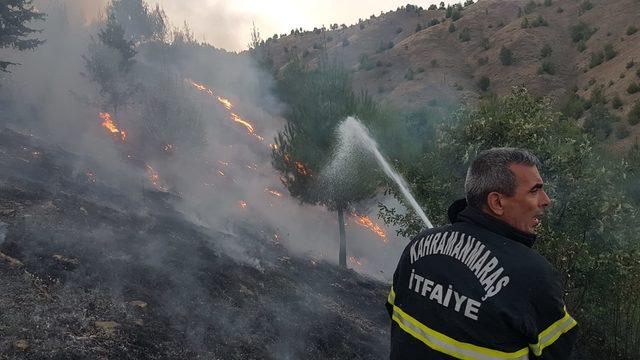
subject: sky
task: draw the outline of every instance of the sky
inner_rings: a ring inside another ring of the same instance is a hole
[[[275,34],[289,33],[291,29],[298,28],[309,30],[334,23],[351,25],[357,22],[359,18],[368,18],[372,14],[379,15],[381,11],[386,12],[407,4],[408,0],[333,0],[311,1],[285,0],[147,0],[152,7],[157,3],[163,7],[174,26],[181,26],[186,20],[199,41],[205,41],[217,47],[233,51],[246,50],[253,22],[258,29],[263,40]],[[439,0],[425,0],[415,3],[426,8],[432,3],[439,3]]]

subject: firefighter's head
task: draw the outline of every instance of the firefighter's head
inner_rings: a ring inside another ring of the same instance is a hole
[[[479,209],[505,222],[518,229],[527,233],[535,234],[544,210],[550,203],[550,199],[542,188],[543,182],[538,170],[540,163],[536,156],[525,150],[513,148],[494,148],[483,152],[473,161],[468,170],[465,185],[466,198],[469,205]]]

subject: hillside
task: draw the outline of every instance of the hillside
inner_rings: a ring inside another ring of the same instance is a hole
[[[551,96],[561,103],[567,99],[570,91],[577,88],[577,95],[590,100],[595,89],[602,87],[607,107],[615,116],[626,117],[635,102],[640,102],[640,92],[630,93],[627,89],[631,83],[640,84],[640,32],[633,29],[640,27],[640,0],[592,1],[558,0],[534,2],[527,0],[482,0],[462,8],[460,18],[454,21],[445,10],[429,10],[408,6],[376,16],[347,27],[331,26],[332,30],[319,29],[266,40],[263,54],[276,70],[282,68],[290,59],[297,57],[310,64],[315,64],[325,46],[330,59],[335,59],[354,71],[354,85],[380,100],[386,100],[401,107],[439,107],[476,102],[485,92],[479,88],[480,78],[489,79],[487,91],[502,95],[510,91],[512,86],[525,84],[534,94]],[[503,46],[512,52],[512,64],[504,66],[500,56]],[[550,53],[544,57],[541,53],[544,46],[549,45]],[[614,51],[602,52],[608,44]],[[622,104],[610,101],[617,96]],[[631,132],[640,132],[635,125]]]

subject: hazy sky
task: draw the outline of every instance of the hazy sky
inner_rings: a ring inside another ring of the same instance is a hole
[[[372,13],[377,15],[382,11],[388,11],[407,4],[408,0],[326,0],[318,1],[272,0],[268,1],[260,0],[147,0],[153,7],[157,2],[164,8],[173,25],[181,25],[186,19],[199,41],[205,40],[217,47],[232,50],[244,50],[250,39],[250,29],[253,21],[264,39],[276,34],[289,33],[291,29],[301,27],[307,30],[334,23],[351,25],[361,18],[368,18]],[[426,8],[433,3],[439,3],[440,0],[422,0],[415,3]]]

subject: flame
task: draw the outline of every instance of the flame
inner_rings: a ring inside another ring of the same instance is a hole
[[[166,192],[168,190],[166,186],[162,184],[160,177],[158,173],[154,168],[147,164],[146,163],[146,167],[149,179],[154,189]]]
[[[197,83],[194,81],[190,79],[186,79],[186,81],[190,83],[192,85],[197,89],[201,91],[205,91],[207,90],[206,86],[205,86],[201,84]]]
[[[295,162],[295,167],[298,172],[299,173],[304,176],[305,176],[309,175],[310,171],[308,169],[305,165],[298,161]]]
[[[173,144],[166,144],[164,147],[164,151],[169,153],[173,152],[175,148]]]
[[[87,176],[87,180],[90,182],[95,183],[97,180],[96,174],[90,171],[88,171],[84,174]]]
[[[282,193],[281,193],[277,191],[272,189],[266,188],[265,191],[277,197],[282,197]]]
[[[384,243],[388,243],[388,239],[385,231],[379,226],[371,220],[368,216],[359,215],[355,212],[351,214],[356,218],[356,223],[370,230],[375,233],[381,238],[382,238]]]
[[[119,130],[118,128],[113,121],[110,114],[107,112],[102,112],[98,114],[100,115],[98,116],[104,121],[100,124],[104,127],[110,132],[115,135],[119,134],[122,141],[123,142],[125,141],[126,137],[126,131],[122,130]]]
[[[244,209],[247,207],[247,203],[243,200],[240,200],[238,203],[241,208]]]
[[[362,266],[363,265],[363,261],[358,259],[357,258],[353,256],[349,256],[349,261],[353,264],[358,266]]]
[[[260,136],[261,135],[254,134],[255,137],[260,141],[264,141],[264,137]]]
[[[236,114],[235,113],[231,113],[231,117],[233,121],[242,125],[245,126],[249,134],[253,134],[254,130],[253,125],[251,124],[247,121],[241,118]]]
[[[271,143],[267,145],[269,146],[268,147],[273,150],[278,150],[278,148],[277,144]]]
[[[232,109],[233,105],[228,99],[218,96],[217,95],[217,100],[228,110],[230,111]]]
[[[223,171],[219,170],[218,169],[218,174],[221,176],[225,176],[225,173]]]
[[[230,162],[219,160],[218,159],[218,163],[224,166],[229,166],[230,164]]]

